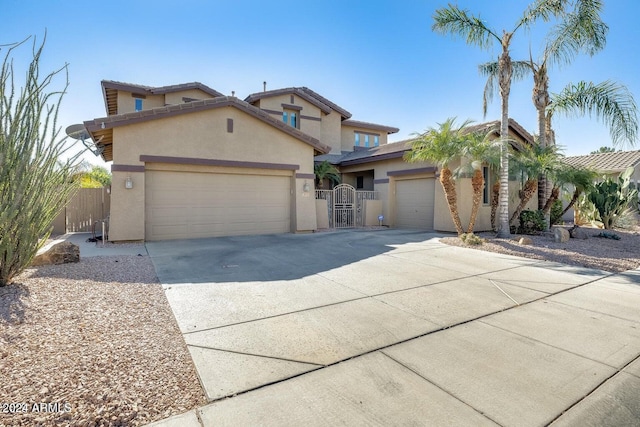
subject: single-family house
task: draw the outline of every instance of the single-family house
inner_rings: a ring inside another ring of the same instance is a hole
[[[435,165],[424,163],[409,164],[402,157],[410,148],[410,141],[388,143],[388,136],[399,131],[395,127],[354,120],[348,111],[304,86],[257,92],[242,100],[234,96],[227,96],[201,83],[154,87],[105,80],[101,83],[107,116],[83,122],[104,161],[111,162],[112,178],[109,236],[111,241],[158,240],[232,235],[298,232],[311,232],[324,225],[328,211],[316,202],[314,162],[328,160],[339,168],[344,182],[358,190],[375,192],[362,226],[374,220],[393,227],[407,227],[446,231],[454,230],[442,191],[435,181],[439,171]],[[471,185],[461,178],[458,183],[461,216],[468,216],[471,206]],[[487,186],[476,229],[490,229],[490,194]],[[509,132],[516,143],[532,143],[533,137],[512,120]],[[477,126],[498,135],[499,126],[492,122]],[[484,174],[488,182],[494,181],[487,167]]]

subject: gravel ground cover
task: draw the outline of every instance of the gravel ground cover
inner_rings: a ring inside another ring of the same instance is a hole
[[[149,257],[145,256],[105,256],[83,259],[78,263],[29,269],[15,279],[15,284],[0,289],[0,426],[138,426],[192,409],[206,402],[192,361]]]
[[[553,233],[544,233],[540,235],[528,236],[513,235],[511,239],[499,239],[494,237],[496,233],[475,233],[486,240],[484,244],[475,246],[467,245],[457,237],[450,237],[442,238],[441,242],[451,245],[467,247],[485,251],[500,253],[542,260],[554,261],[566,264],[587,267],[616,273],[634,269],[640,268],[640,227],[632,230],[612,230],[621,240],[594,237],[602,231],[612,232],[611,231],[584,227],[589,238],[585,240],[572,238],[567,243],[556,243]],[[532,245],[523,245],[517,242],[522,237],[529,237],[532,241]]]

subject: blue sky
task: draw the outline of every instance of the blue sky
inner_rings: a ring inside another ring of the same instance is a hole
[[[285,3],[241,0],[229,1],[183,0],[179,2],[147,1],[72,1],[0,0],[3,19],[0,44],[18,41],[31,34],[41,37],[47,29],[47,43],[41,69],[47,72],[68,63],[70,84],[59,118],[61,127],[106,115],[100,84],[102,79],[157,86],[199,81],[229,96],[233,90],[240,99],[260,90],[265,80],[269,89],[305,85],[351,112],[354,119],[398,127],[400,132],[391,136],[390,142],[405,139],[453,116],[482,122],[482,96],[485,80],[477,71],[478,64],[496,59],[500,52],[499,44],[485,52],[458,39],[431,32],[433,11],[448,4],[446,0],[402,1],[335,1]],[[580,56],[569,66],[550,71],[551,92],[556,92],[570,82],[614,80],[625,84],[640,102],[639,60],[635,52],[640,43],[640,34],[634,21],[640,10],[638,0],[607,0],[603,16],[610,29],[605,50],[593,57]],[[600,146],[611,145],[608,129],[594,118],[554,118],[558,145],[564,146],[566,155],[586,154]],[[457,5],[479,15],[496,31],[511,30],[530,1],[458,0]],[[531,132],[537,130],[535,110],[531,102],[531,82],[527,80],[513,84],[509,114]],[[517,34],[513,42],[512,58],[525,59],[539,54],[545,27]],[[495,99],[485,120],[499,119],[499,98]],[[91,155],[86,157],[91,163],[102,164],[101,160]],[[28,56],[30,49],[22,47],[19,54]]]

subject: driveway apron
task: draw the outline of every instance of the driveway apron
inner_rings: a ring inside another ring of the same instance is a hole
[[[634,396],[640,395],[640,273],[635,271],[614,275],[607,272],[444,245],[439,242],[441,235],[413,230],[371,230],[151,242],[146,245],[197,370],[210,404],[155,425],[217,426],[222,425],[546,425],[606,425],[606,419],[640,422],[640,406]]]

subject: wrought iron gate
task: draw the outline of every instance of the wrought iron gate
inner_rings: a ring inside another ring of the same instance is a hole
[[[355,188],[347,184],[340,184],[333,189],[333,228],[353,228],[355,225],[356,203],[356,192]]]

